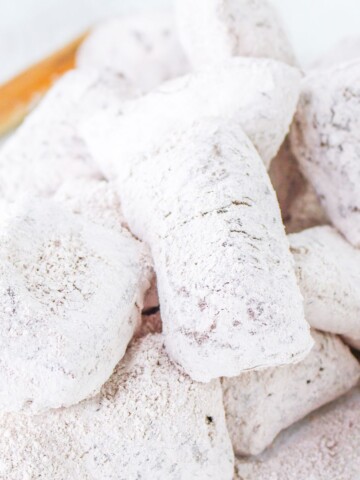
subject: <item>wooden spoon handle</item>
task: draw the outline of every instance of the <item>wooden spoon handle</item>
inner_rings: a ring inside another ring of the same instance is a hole
[[[4,84],[0,85],[0,136],[5,134],[18,125],[25,117],[33,107],[51,86],[58,77],[75,66],[76,53],[79,47],[88,34],[85,33],[58,51],[36,64],[32,66]]]

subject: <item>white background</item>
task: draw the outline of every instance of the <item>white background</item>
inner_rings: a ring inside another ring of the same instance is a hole
[[[131,10],[142,8],[148,9],[171,6],[171,0],[0,0],[0,82],[4,81],[27,66],[62,46],[100,19]],[[360,0],[271,0],[279,9],[287,26],[289,33],[301,62],[305,65],[312,61],[340,38],[348,34],[360,34]]]

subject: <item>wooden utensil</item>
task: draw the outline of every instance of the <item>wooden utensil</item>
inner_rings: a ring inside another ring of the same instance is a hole
[[[43,60],[27,69],[15,77],[4,84],[0,85],[0,136],[4,135],[17,126],[46,92],[58,77],[75,66],[76,53],[79,47],[88,34],[87,32],[64,47]]]

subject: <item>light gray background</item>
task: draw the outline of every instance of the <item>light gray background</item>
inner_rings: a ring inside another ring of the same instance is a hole
[[[4,81],[34,62],[62,46],[97,21],[115,14],[121,14],[131,10],[171,7],[172,0],[0,0],[0,82]],[[360,34],[360,0],[271,0],[280,10],[288,29],[298,55],[303,64],[309,63],[339,39],[347,34]]]

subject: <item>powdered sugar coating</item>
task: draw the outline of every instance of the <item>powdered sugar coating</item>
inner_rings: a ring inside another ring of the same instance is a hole
[[[71,405],[97,393],[123,355],[139,321],[144,291],[148,288],[147,273],[147,250],[126,231],[111,230],[86,220],[83,216],[73,214],[59,204],[49,200],[27,200],[25,204],[18,205],[9,211],[9,217],[3,221],[0,236],[0,281],[1,285],[0,306],[2,321],[0,327],[0,411],[23,411],[37,413],[47,409]]]
[[[283,433],[273,446],[260,457],[237,460],[235,480],[355,480],[359,479],[360,463],[359,449],[360,445],[360,427],[359,423],[360,407],[360,391],[358,387],[345,397],[313,414],[289,430]]]
[[[288,427],[314,410],[344,394],[358,382],[360,375],[360,365],[347,348],[338,337],[313,331],[312,334],[315,341],[315,346],[307,357],[298,364],[268,369],[257,372],[246,372],[235,378],[222,380],[224,395],[224,403],[228,428],[236,455],[257,455],[270,445],[279,432]]]
[[[305,316],[312,327],[325,331],[347,336],[360,342],[360,252],[349,244],[335,229],[329,226],[323,226],[306,230],[300,233],[289,236],[290,245],[295,261],[297,278],[304,300]]]
[[[127,158],[147,152],[155,151],[164,138],[176,130],[188,128],[195,121],[207,116],[218,116],[228,118],[242,127],[259,152],[266,166],[268,166],[280,147],[288,130],[295,111],[299,93],[300,73],[294,68],[273,60],[261,59],[233,58],[215,67],[210,67],[189,75],[167,82],[153,92],[135,101],[118,102],[118,109],[110,113],[104,112],[86,121],[82,130],[96,158],[101,160],[100,166],[109,178],[115,174],[113,170],[114,158]]]
[[[101,70],[108,69],[122,74],[143,91],[148,91],[165,81],[184,74],[188,72],[190,68],[188,61],[178,39],[173,16],[169,13],[160,13],[142,14],[113,18],[98,25],[80,47],[77,56],[77,67],[82,68],[95,68]]]
[[[0,151],[0,197],[10,201],[16,201],[20,195],[31,194],[43,196],[49,196],[56,192],[57,188],[66,180],[79,177],[88,178],[97,178],[101,176],[79,134],[77,127],[80,120],[87,118],[92,112],[111,107],[113,99],[118,101],[122,98],[127,98],[135,93],[125,80],[111,75],[107,75],[84,71],[71,71],[63,76],[50,91],[40,104],[6,143]]]
[[[128,235],[125,231],[127,225],[123,215],[118,194],[117,194],[115,186],[105,180],[98,180],[83,178],[73,179],[64,182],[54,196],[55,200],[74,213],[83,216],[92,222]]]
[[[310,74],[304,81],[301,99],[292,130],[292,147],[304,174],[314,187],[331,221],[355,247],[360,247],[360,187],[359,148],[360,114],[360,91],[358,86],[360,78],[360,60],[338,65],[328,70],[317,70]]]
[[[194,383],[170,362],[164,350],[162,336],[150,335],[132,344],[110,379],[96,397],[69,408],[50,411],[45,415],[28,417],[19,415],[0,415],[0,447],[1,451],[0,476],[9,480],[18,480],[22,478],[40,478],[47,480],[79,479],[84,480],[104,479],[111,480],[149,479],[160,480],[186,480],[190,479],[209,480],[231,480],[233,476],[233,452],[226,428],[221,388],[218,380],[205,385]]]
[[[176,5],[180,37],[186,51],[194,67],[196,68],[205,64],[213,64],[228,58],[236,56],[271,58],[293,65],[295,61],[294,53],[283,27],[282,23],[274,7],[266,0],[177,0]]]
[[[168,352],[194,380],[208,381],[215,377],[236,375],[247,369],[299,361],[308,352],[312,344],[308,327],[304,319],[301,296],[297,286],[291,257],[274,192],[261,160],[251,143],[236,124],[226,120],[203,118],[199,123],[195,123],[186,130],[177,132],[161,142],[156,151],[144,152],[139,155],[116,157],[113,168],[118,170],[118,185],[124,214],[132,231],[150,245],[157,276],[163,326]]]

